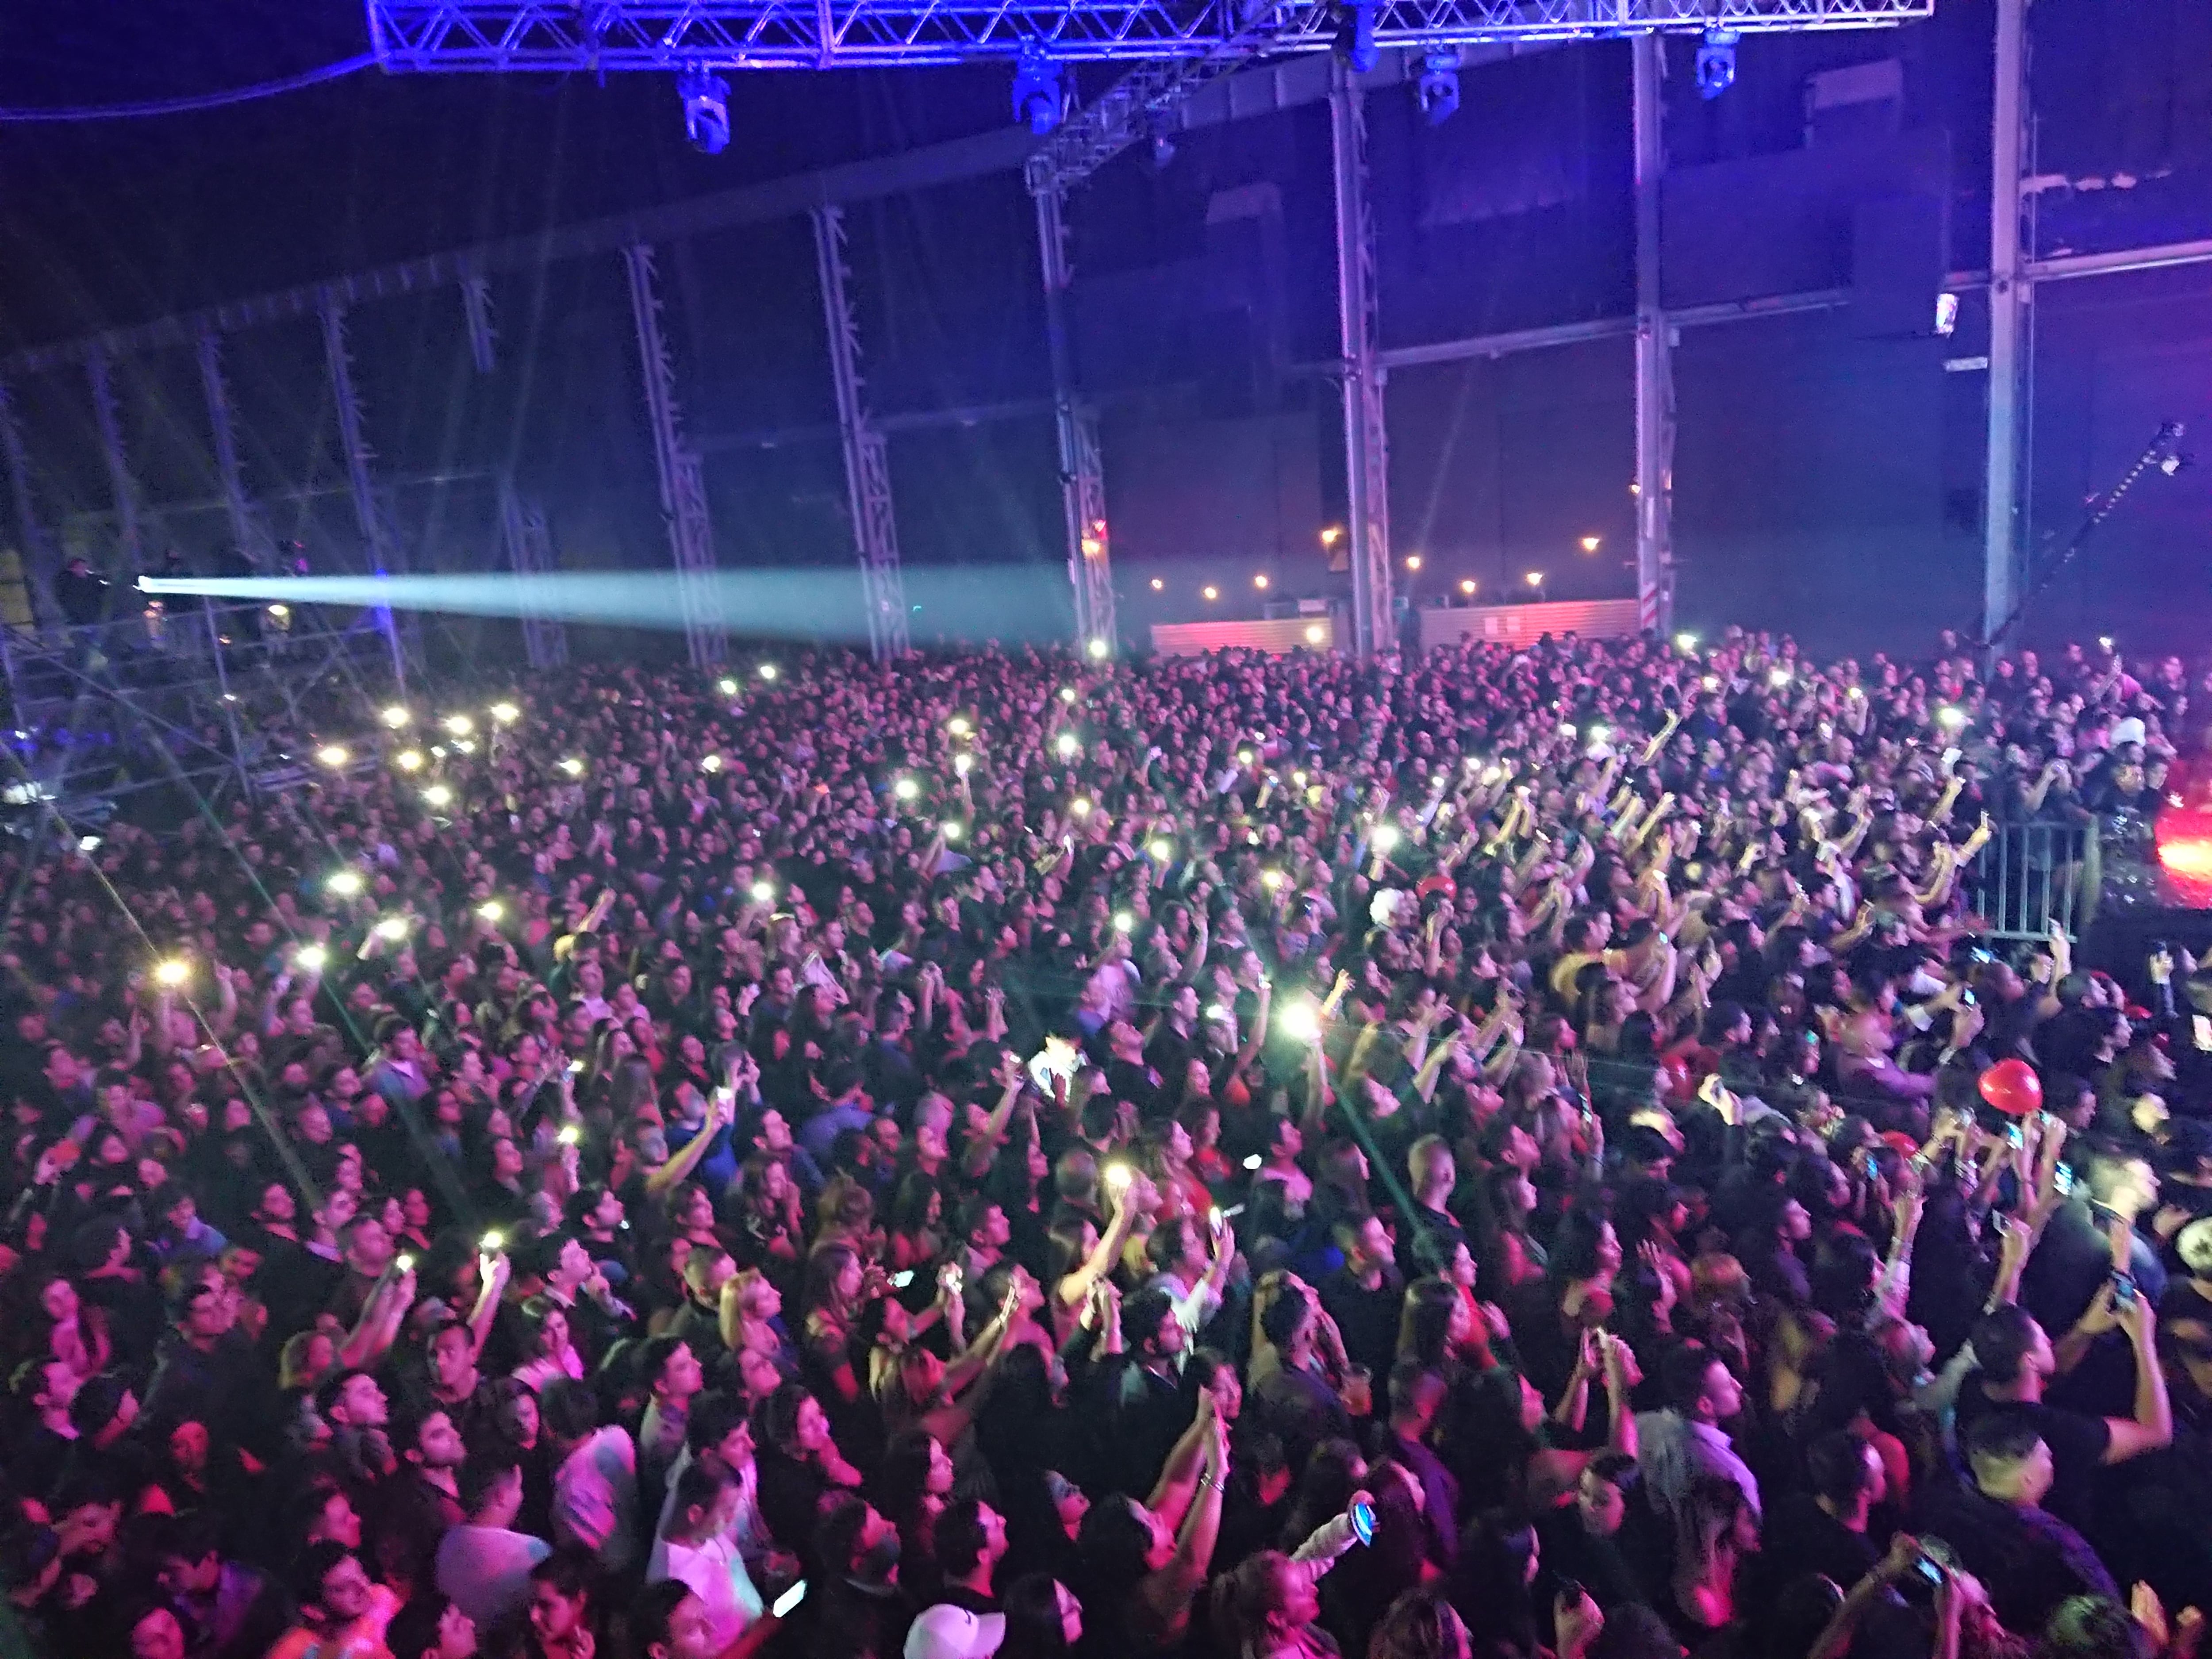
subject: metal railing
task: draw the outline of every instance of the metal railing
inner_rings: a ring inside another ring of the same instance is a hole
[[[2071,939],[2079,941],[2093,917],[2100,877],[2100,858],[2096,825],[2023,823],[2002,826],[1963,875],[1963,884],[1970,909],[1984,921],[1989,936],[2002,939],[2045,939],[2053,922]]]

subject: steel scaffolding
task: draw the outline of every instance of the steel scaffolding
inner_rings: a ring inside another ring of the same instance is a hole
[[[1390,547],[1385,370],[1378,359],[1378,304],[1373,225],[1369,206],[1365,120],[1362,92],[1356,76],[1340,66],[1329,104],[1336,228],[1340,366],[1355,653],[1363,659],[1394,653],[1397,648]]]
[[[1219,0],[368,0],[372,47],[387,71],[568,72],[674,71],[684,68],[818,70],[940,64],[1018,58],[1040,50],[1059,61],[1135,61],[1210,54],[1237,40],[1247,26],[1237,7]],[[1930,16],[1934,0],[1382,0],[1374,7],[1376,46],[1436,48],[1499,41],[1600,38],[1656,28],[1750,32],[1863,27]],[[1270,51],[1320,51],[1333,43],[1341,13],[1326,0],[1286,0],[1275,13]]]
[[[1640,629],[1662,632],[1671,627],[1674,579],[1672,543],[1672,469],[1676,430],[1672,367],[1673,324],[1663,307],[1660,215],[1665,161],[1663,124],[1664,42],[1650,33],[1633,41],[1633,166],[1636,231],[1635,404],[1636,562]]]
[[[463,278],[460,287],[472,363],[479,374],[490,374],[496,367],[496,331],[489,279],[480,274]]]
[[[848,294],[842,209],[831,205],[814,209],[811,216],[848,490],[849,515],[860,570],[872,652],[878,662],[903,655],[910,645],[886,441],[865,404],[858,323]]]
[[[330,378],[356,525],[370,569],[379,575],[402,574],[405,565],[403,550],[376,490],[373,470],[374,453],[367,441],[365,416],[354,380],[345,325],[345,307],[334,292],[326,289],[319,309],[327,370]],[[405,686],[407,647],[402,645],[402,624],[387,606],[378,611],[378,623],[387,641],[394,678],[402,687]],[[405,625],[412,635],[415,626],[411,612]]]
[[[634,243],[623,250],[656,459],[661,505],[667,520],[689,655],[693,665],[702,670],[719,665],[726,653],[726,633],[708,580],[717,566],[711,520],[700,459],[684,440],[673,360],[661,325],[662,307],[653,250],[648,244]]]
[[[209,417],[212,456],[234,548],[251,556],[258,556],[269,539],[258,523],[244,485],[228,385],[221,365],[221,337],[210,327],[200,332],[197,350],[198,364]]]
[[[120,422],[120,414],[114,392],[110,359],[105,352],[96,352],[87,359],[88,382],[116,515],[125,569],[135,572],[142,566],[138,489],[130,470]]]
[[[1066,307],[1073,269],[1067,252],[1063,193],[1055,187],[1039,191],[1035,199],[1069,574],[1074,602],[1077,638],[1095,658],[1112,655],[1120,648],[1101,452],[1095,410],[1083,402],[1076,386]]]
[[[501,481],[499,495],[502,538],[510,568],[523,582],[521,627],[528,664],[537,672],[567,665],[568,648],[565,623],[546,613],[538,579],[556,568],[548,521],[537,503],[525,501],[509,481]]]

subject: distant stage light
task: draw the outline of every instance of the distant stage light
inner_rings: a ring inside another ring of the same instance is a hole
[[[727,82],[704,67],[690,67],[679,72],[677,83],[687,138],[695,149],[706,155],[719,155],[727,149],[731,137]]]
[[[1736,46],[1740,37],[1736,30],[1713,28],[1706,30],[1696,57],[1695,75],[1701,98],[1710,101],[1722,97],[1734,84],[1737,71]]]
[[[1440,125],[1457,112],[1460,102],[1460,85],[1457,72],[1458,53],[1448,49],[1428,52],[1425,56],[1423,70],[1416,84],[1417,103],[1425,120],[1430,125]]]
[[[1042,137],[1053,132],[1063,118],[1067,95],[1060,65],[1040,50],[1032,47],[1024,50],[1018,61],[1012,91],[1012,116],[1016,121],[1027,126],[1033,136]]]
[[[1327,629],[1323,624],[1313,622],[1306,626],[1304,635],[1306,643],[1317,646],[1325,642],[1327,636]]]

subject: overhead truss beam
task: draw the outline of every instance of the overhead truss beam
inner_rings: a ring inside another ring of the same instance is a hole
[[[1247,26],[1237,5],[1217,0],[368,0],[371,42],[382,66],[393,72],[667,72],[684,67],[813,70],[956,64],[1040,52],[1068,61],[1138,61],[1211,53],[1241,37]],[[1934,0],[1382,0],[1376,8],[1378,46],[1442,47],[1498,41],[1601,38],[1656,28],[1800,31],[1896,23],[1931,15]],[[1308,52],[1328,46],[1339,24],[1335,8],[1319,0],[1287,0],[1277,12],[1273,49]]]
[[[726,634],[706,580],[718,566],[700,457],[684,437],[674,362],[661,324],[663,308],[653,248],[640,242],[623,252],[656,462],[661,504],[666,518],[690,658],[694,666],[704,670],[720,665],[726,652]]]

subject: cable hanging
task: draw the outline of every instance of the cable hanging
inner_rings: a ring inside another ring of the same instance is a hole
[[[290,76],[205,94],[123,104],[30,108],[0,108],[0,125],[67,123],[148,118],[216,109],[295,91],[353,74],[378,63],[374,53],[363,53]]]

